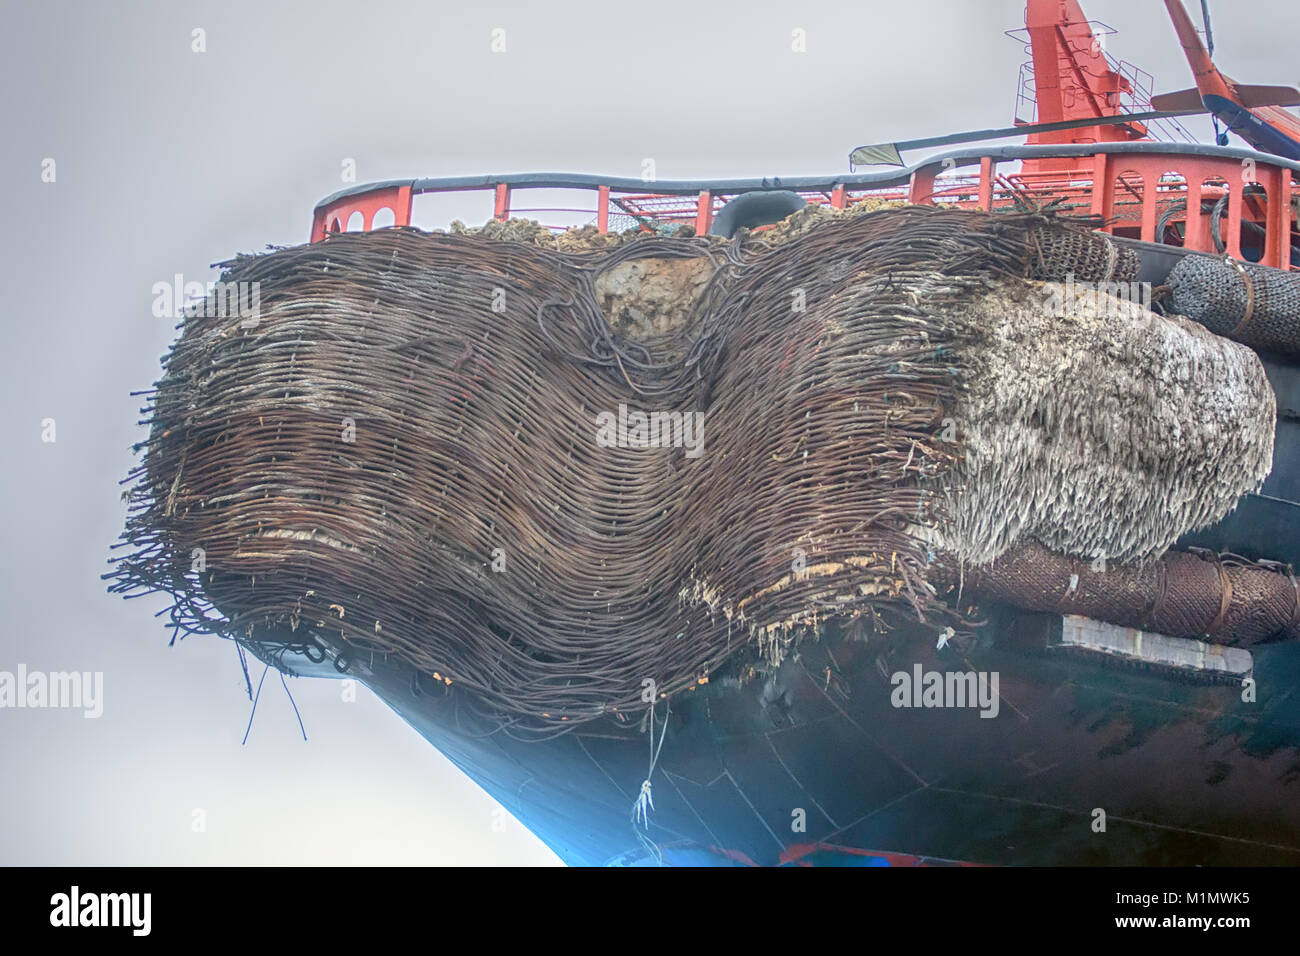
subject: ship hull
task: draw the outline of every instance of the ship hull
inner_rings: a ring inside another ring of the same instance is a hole
[[[524,742],[499,732],[485,737],[450,696],[422,693],[405,668],[377,663],[364,679],[393,709],[570,865],[657,861],[660,846],[667,861],[773,864],[819,858],[860,863],[863,850],[888,850],[941,859],[1000,865],[1296,865],[1300,860],[1300,715],[1292,698],[1300,677],[1300,645],[1294,642],[1255,649],[1255,701],[1242,686],[1193,684],[1041,645],[1037,639],[987,633],[969,648],[937,650],[926,628],[869,642],[834,635],[805,645],[779,668],[775,682],[705,687],[674,700],[662,752],[650,776],[654,806],[641,840],[631,814],[651,759],[645,729],[612,721],[579,728],[546,742]],[[897,706],[895,673],[912,673],[918,664],[924,671],[997,673],[1000,705],[991,719],[974,707]]]

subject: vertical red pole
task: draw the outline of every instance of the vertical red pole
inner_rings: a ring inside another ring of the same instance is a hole
[[[1157,186],[1160,175],[1160,171],[1156,169],[1148,162],[1139,162],[1138,167],[1142,176],[1142,196],[1140,240],[1147,242],[1155,242],[1155,227],[1157,219]],[[1138,157],[1130,157],[1131,161]]]
[[[846,208],[846,189],[843,184],[839,184],[833,187],[831,194],[831,207],[842,210]]]
[[[1283,243],[1284,253],[1283,260],[1279,267],[1285,271],[1291,271],[1293,267],[1291,263],[1291,225],[1292,213],[1295,209],[1294,199],[1295,193],[1291,170],[1283,169],[1280,174],[1280,186],[1279,193],[1280,215],[1284,238]]]
[[[1292,199],[1293,193],[1290,170],[1284,167],[1276,167],[1275,187],[1268,189],[1268,227],[1267,234],[1270,238],[1277,237],[1268,244],[1276,250],[1276,262],[1271,264],[1284,271],[1291,270],[1290,255]]]
[[[1229,194],[1226,254],[1236,259],[1243,258],[1240,244],[1241,234],[1241,225],[1244,203],[1244,190],[1247,185],[1244,180],[1239,184],[1228,183]]]
[[[1204,218],[1201,212],[1202,194],[1203,186],[1199,168],[1192,168],[1185,174],[1186,188],[1186,221],[1184,247],[1198,251],[1210,251],[1204,237],[1203,222]]]
[[[992,211],[993,205],[993,184],[994,164],[991,156],[981,157],[978,202],[979,208],[988,211]]]
[[[610,188],[605,185],[600,185],[598,191],[597,226],[598,232],[602,234],[607,233],[608,227]]]
[[[712,222],[712,200],[710,191],[704,190],[699,193],[697,208],[696,235],[702,236],[707,234]]]
[[[910,185],[908,201],[913,204],[933,204],[933,197],[936,172],[933,166],[929,166],[916,171],[913,175]]]
[[[510,201],[510,188],[508,184],[504,183],[499,183],[496,187],[495,195],[494,214],[494,218],[501,220],[507,219],[509,215]]]
[[[412,194],[410,185],[398,187],[396,201],[394,205],[395,220],[394,225],[399,226],[410,226],[412,207]]]
[[[1112,213],[1113,193],[1113,186],[1110,181],[1106,153],[1096,153],[1093,158],[1093,168],[1090,211],[1092,215],[1099,216],[1108,221]],[[1103,231],[1110,231],[1110,225],[1103,227]]]

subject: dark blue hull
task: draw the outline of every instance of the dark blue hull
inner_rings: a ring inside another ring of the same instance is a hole
[[[808,644],[780,669],[777,687],[712,685],[675,700],[666,741],[652,779],[654,806],[647,836],[655,844],[670,845],[669,861],[778,864],[810,845],[895,851],[984,864],[1207,865],[1300,863],[1300,644],[1292,642],[1255,650],[1258,701],[1243,703],[1241,687],[1188,684],[1126,665],[1116,668],[992,632],[963,654],[950,647],[937,652],[928,630],[889,636],[887,645],[834,638]],[[636,729],[615,723],[587,726],[546,743],[520,742],[502,734],[480,736],[450,698],[415,694],[408,671],[379,670],[367,682],[415,728],[571,865],[596,865],[652,860],[631,823],[633,804],[649,765],[648,739]],[[1001,706],[996,719],[981,718],[977,710],[895,708],[887,675],[920,663],[928,670],[998,671]]]

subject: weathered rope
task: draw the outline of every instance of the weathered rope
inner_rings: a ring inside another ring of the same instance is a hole
[[[225,282],[259,282],[261,311],[254,327],[222,315],[188,317],[143,412],[152,428],[131,481],[127,523],[111,589],[127,595],[166,591],[173,633],[215,633],[241,641],[266,661],[293,649],[331,650],[341,671],[373,655],[392,655],[456,697],[465,711],[513,734],[540,738],[604,716],[645,712],[644,681],[653,681],[658,699],[688,692],[736,655],[755,650],[772,662],[830,618],[957,620],[930,583],[936,554],[924,531],[947,522],[942,497],[932,490],[962,457],[962,445],[939,436],[963,386],[965,326],[953,316],[994,284],[1022,283],[1046,247],[1054,269],[1070,265],[1060,250],[1077,249],[1106,276],[1117,268],[1087,231],[1032,214],[983,214],[908,207],[820,225],[782,244],[660,237],[590,254],[404,229],[350,235],[226,263]],[[617,334],[597,302],[593,283],[610,268],[638,260],[708,260],[711,273],[681,328],[637,339]],[[621,409],[704,416],[700,456],[674,448],[599,442],[597,418]]]

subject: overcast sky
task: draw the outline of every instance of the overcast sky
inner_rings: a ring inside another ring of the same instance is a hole
[[[650,157],[660,179],[837,173],[856,144],[1010,124],[1022,47],[1002,33],[1024,24],[1019,0],[798,2],[387,3],[383,2],[2,2],[0,171],[7,227],[3,239],[3,541],[0,557],[0,671],[103,671],[103,717],[90,721],[74,711],[0,709],[0,863],[556,863],[553,854],[517,824],[493,831],[494,802],[367,692],[345,704],[335,681],[291,681],[310,741],[304,743],[279,681],[269,678],[248,744],[240,747],[250,710],[232,645],[199,637],[168,649],[157,600],[109,597],[98,577],[124,518],[118,483],[131,465],[140,402],[127,394],[154,382],[174,324],[151,315],[152,285],[176,274],[207,282],[210,263],[272,245],[305,241],[314,202],[339,188],[343,160],[355,160],[358,180],[557,169],[638,177]],[[1243,82],[1296,84],[1300,13],[1294,0],[1215,3],[1219,66]],[[1107,49],[1155,74],[1157,92],[1192,85],[1162,3],[1150,0],[1084,0],[1085,12],[1118,28]],[[417,207],[426,225],[487,219],[490,197],[466,195]],[[805,30],[807,53],[791,51],[792,30]],[[493,29],[505,29],[505,53],[491,52]],[[205,30],[206,52],[192,52],[194,28]],[[43,419],[55,419],[55,442],[42,441]],[[45,159],[55,160],[55,182],[41,182]],[[1208,139],[1208,122],[1187,123]]]

